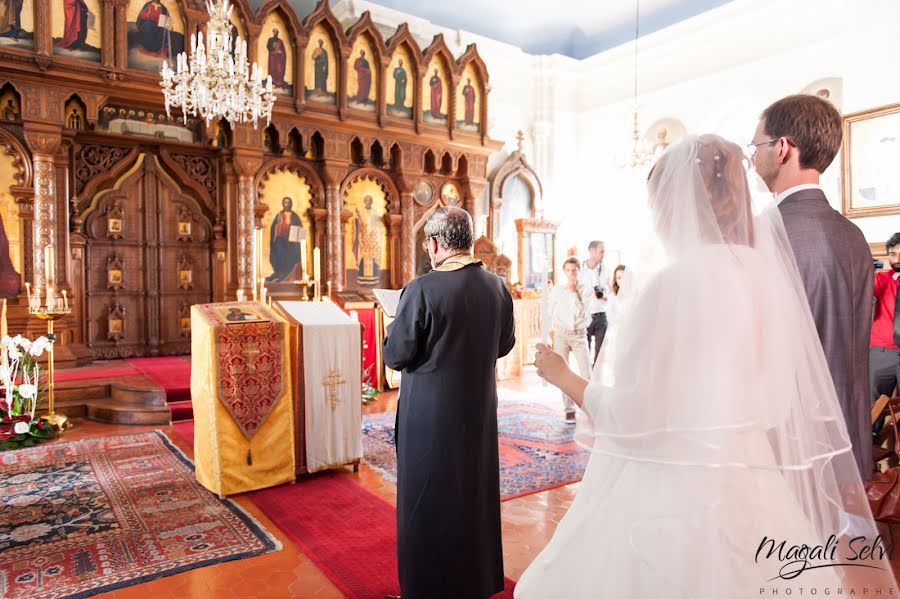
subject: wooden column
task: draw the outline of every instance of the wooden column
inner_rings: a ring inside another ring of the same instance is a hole
[[[326,227],[327,247],[325,259],[325,271],[323,275],[325,282],[323,289],[327,289],[327,282],[331,282],[333,291],[342,291],[344,281],[343,270],[341,262],[343,241],[341,215],[343,206],[340,195],[340,188],[347,171],[347,167],[343,165],[329,165],[324,168],[325,197],[326,201],[327,219]]]

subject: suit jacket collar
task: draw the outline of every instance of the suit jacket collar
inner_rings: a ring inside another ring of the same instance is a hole
[[[824,192],[821,188],[805,188],[791,193],[785,197],[779,202],[779,206],[799,201],[810,200],[820,200],[827,203],[827,198]]]

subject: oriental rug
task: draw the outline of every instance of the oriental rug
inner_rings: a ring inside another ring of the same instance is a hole
[[[0,457],[0,596],[11,599],[72,598],[85,597],[212,564],[261,555],[281,548],[277,540],[247,513],[230,500],[221,500],[195,482],[193,465],[160,431],[48,444],[4,453]]]
[[[284,532],[349,599],[380,599],[388,594],[399,594],[396,552],[396,514],[393,506],[367,490],[347,476],[331,472],[326,472],[306,477],[291,485],[285,485],[249,493],[248,497]],[[496,595],[494,599],[512,599],[513,580],[506,579],[506,590]]]
[[[574,441],[575,426],[565,424],[562,403],[557,392],[528,394],[500,388],[498,392],[498,420],[501,500],[507,500],[577,482],[582,478],[590,453]],[[395,411],[363,416],[363,445],[366,464],[391,482],[396,482],[396,455],[394,441]]]

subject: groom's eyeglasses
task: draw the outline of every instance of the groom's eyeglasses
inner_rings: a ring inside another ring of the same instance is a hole
[[[771,144],[777,142],[781,138],[773,139],[757,143],[751,143],[746,145],[747,152],[747,156],[752,160],[755,156],[758,150],[759,146]]]
[[[422,243],[422,247],[425,252],[428,253],[430,245],[430,240],[435,237],[434,236],[430,236],[425,238],[425,239]]]

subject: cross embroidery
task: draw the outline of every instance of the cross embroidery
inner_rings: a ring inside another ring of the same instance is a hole
[[[251,373],[256,373],[255,356],[260,353],[260,351],[255,343],[249,343],[246,347],[242,353],[246,356],[247,360],[246,368],[246,372]]]
[[[340,372],[337,370],[331,370],[322,381],[323,386],[326,388],[327,398],[331,403],[332,410],[336,408],[341,399],[337,391],[336,387],[347,382],[342,379]]]

